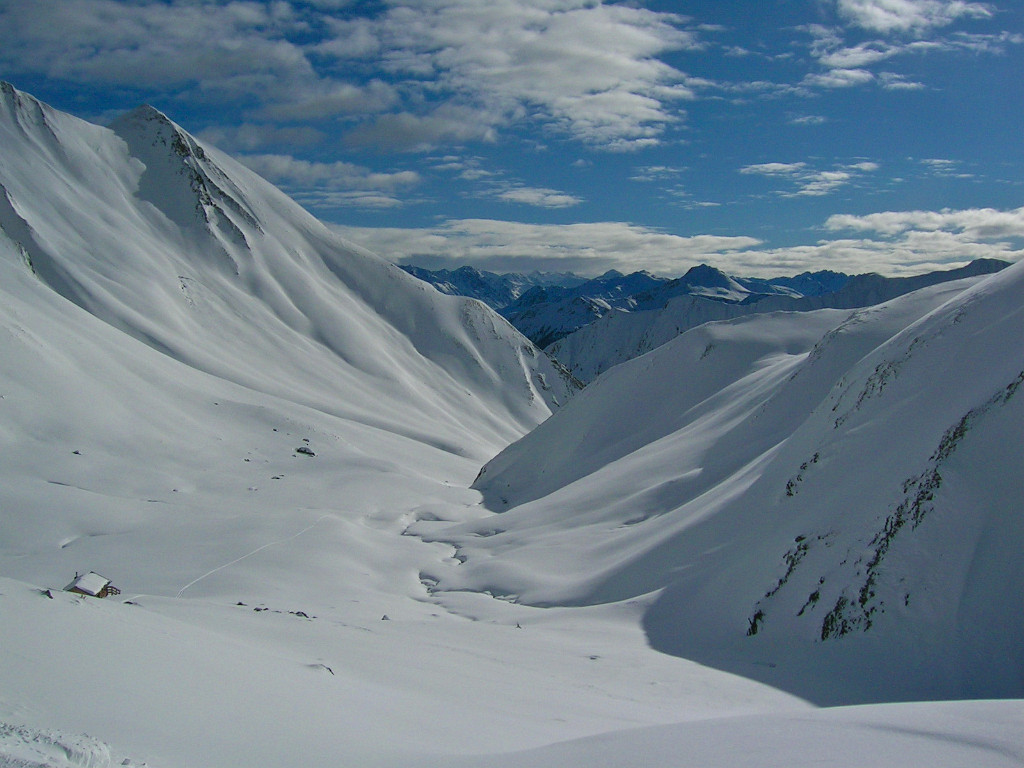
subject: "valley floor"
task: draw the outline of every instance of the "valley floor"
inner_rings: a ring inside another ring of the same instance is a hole
[[[227,536],[206,544],[215,556],[190,579],[186,573],[159,594],[137,594],[127,582],[121,595],[100,601],[60,591],[60,581],[0,579],[0,767],[37,766],[328,766],[872,765],[938,765],[1010,766],[1024,763],[1024,703],[1015,701],[916,704],[820,709],[755,682],[649,649],[639,625],[647,599],[590,608],[533,608],[481,593],[432,593],[419,567],[461,567],[451,547],[402,534],[411,521],[437,526],[484,515],[473,494],[452,483],[436,484],[430,497],[424,482],[416,506],[354,513],[323,508],[296,511],[262,531],[263,544],[234,547]]]

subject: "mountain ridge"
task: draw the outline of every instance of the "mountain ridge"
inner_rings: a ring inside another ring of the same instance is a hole
[[[550,420],[488,462],[476,483],[497,517],[432,534],[459,547],[466,567],[440,580],[439,589],[470,589],[480,584],[534,605],[571,605],[614,602],[658,594],[643,622],[653,647],[777,686],[822,705],[879,701],[1022,695],[1024,657],[1004,639],[1022,631],[1022,617],[1003,608],[1023,585],[1011,551],[1024,543],[1024,532],[1014,512],[1022,468],[1020,456],[1004,442],[1024,424],[1021,383],[1024,265],[1017,264],[992,275],[936,284],[869,308],[755,315],[698,326],[646,355],[614,367]],[[625,431],[619,403],[634,403]],[[539,467],[534,456],[558,457]]]
[[[871,305],[936,282],[994,271],[1008,264],[995,259],[979,259],[964,267],[908,277],[887,277],[873,273],[851,275],[825,270],[788,277],[762,278],[734,277],[708,264],[695,265],[679,278],[657,277],[643,270],[626,275],[614,269],[588,280],[566,274],[529,277],[512,273],[499,275],[468,268],[435,271],[407,265],[402,268],[445,293],[467,295],[491,305],[537,345],[548,351],[585,384],[615,363],[650,349],[697,323],[740,315],[750,311],[803,310],[826,307],[848,308]],[[609,325],[598,323],[607,318],[610,325],[662,326],[661,330],[633,331],[628,341],[600,341]],[[663,311],[672,321],[651,315],[626,319],[618,315]],[[666,337],[664,329],[673,321],[678,329]]]
[[[654,349],[687,330],[706,322],[775,311],[807,311],[826,308],[849,309],[874,305],[920,288],[961,278],[994,273],[1009,266],[1007,262],[990,259],[979,259],[963,267],[933,272],[913,277],[889,278],[872,273],[847,277],[836,291],[806,296],[752,294],[741,300],[732,302],[713,299],[707,296],[684,293],[668,297],[664,303],[650,302],[636,311],[608,313],[593,324],[580,328],[545,348],[585,384],[613,366]]]
[[[490,404],[476,412],[497,427],[487,410],[491,404],[514,409],[515,419],[533,423],[571,392],[557,369],[498,318],[466,298],[442,298],[386,261],[344,242],[276,189],[227,156],[195,140],[160,112],[146,106],[127,114],[106,129],[62,116],[14,89],[4,89],[7,113],[17,111],[17,130],[8,122],[7,145],[27,144],[22,154],[43,150],[50,158],[41,174],[12,157],[5,163],[4,194],[17,218],[0,221],[8,230],[19,227],[28,256],[41,278],[61,294],[120,329],[186,363],[250,386],[286,393],[284,368],[267,377],[237,354],[239,339],[250,338],[254,349],[312,344],[322,349],[317,365],[338,366],[336,374],[362,388],[376,380],[423,404],[427,413],[438,406],[457,422],[466,415],[450,411],[464,386],[455,380],[488,382]],[[523,377],[523,401],[498,382],[518,369]],[[358,417],[385,424],[369,410],[377,395],[364,388]],[[511,353],[499,366],[480,352],[482,346],[502,347]],[[401,368],[409,367],[437,385],[436,393],[419,387]],[[89,178],[97,197],[84,204],[73,186]],[[329,390],[323,370],[309,377],[322,403]],[[416,333],[425,322],[441,327],[441,333]],[[377,335],[384,344],[366,344],[366,335]],[[310,367],[292,355],[296,372]],[[253,334],[252,327],[274,329],[268,334]],[[218,352],[196,339],[213,339]],[[45,189],[62,189],[59,199]],[[242,323],[247,314],[257,325]]]

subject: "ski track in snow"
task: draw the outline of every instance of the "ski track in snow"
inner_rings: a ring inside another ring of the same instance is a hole
[[[316,526],[332,514],[324,514],[311,524],[293,535],[265,544],[241,556],[219,566],[198,577],[181,588],[176,595],[177,598],[181,598],[186,590],[215,573],[238,563],[271,547],[279,545],[293,540],[298,538]]]

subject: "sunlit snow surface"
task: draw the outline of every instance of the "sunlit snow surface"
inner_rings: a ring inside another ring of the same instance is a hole
[[[877,361],[864,357],[896,331],[957,294],[953,287],[881,313],[880,336],[819,357],[835,379],[849,374],[847,394],[816,376],[792,384],[831,329],[855,327],[848,313],[770,319],[772,331],[723,325],[633,365],[651,366],[645,395],[625,366],[617,399],[611,374],[557,415],[587,428],[590,441],[549,453],[546,443],[484,473],[484,494],[469,487],[482,463],[570,398],[570,386],[523,338],[478,303],[445,297],[335,237],[274,189],[151,110],[141,109],[105,130],[62,115],[5,86],[0,97],[0,676],[0,766],[331,766],[860,765],[898,755],[900,765],[1019,765],[1024,744],[1024,709],[1017,700],[823,709],[757,680],[761,669],[785,670],[784,689],[797,689],[802,638],[770,633],[785,594],[766,606],[765,632],[744,650],[746,618],[779,569],[787,537],[825,524],[808,500],[836,475],[804,476],[799,496],[784,496],[790,463],[822,443],[837,473],[846,455],[812,424],[818,403],[851,405]],[[750,558],[730,599],[699,620],[740,646],[735,664],[684,658],[693,643],[678,629],[702,596],[723,594],[703,572],[687,598],[685,531],[703,516],[714,531],[743,529],[743,500],[763,485],[770,509],[793,497],[800,505],[780,528],[749,526]],[[1006,296],[1020,283],[1017,269],[974,287],[959,328],[972,332],[980,375],[955,379],[960,396],[926,409],[941,425],[982,403],[1020,360],[1020,325]],[[906,446],[907,458],[891,475],[915,473],[943,432],[882,430],[879,412],[861,406],[839,431],[872,438]],[[963,478],[974,478],[974,455],[1020,435],[1017,416],[955,452]],[[94,569],[123,592],[101,601],[59,591],[76,575]],[[994,521],[1008,489],[993,480],[1020,467],[1016,452],[983,474]],[[1002,579],[1013,589],[1020,571],[1001,566],[962,582],[972,595]],[[683,351],[733,360],[706,381]],[[959,334],[936,321],[913,332],[935,342]],[[991,561],[1004,564],[1019,532],[1009,526]],[[517,484],[529,460],[555,477]],[[492,477],[507,478],[510,513],[495,497]],[[970,320],[1000,312],[1009,318],[993,331]],[[705,485],[711,494],[701,512],[687,500]],[[885,699],[868,688],[851,690],[849,701]],[[742,424],[761,412],[764,426],[744,435]],[[909,334],[881,358],[909,349]],[[962,498],[977,499],[977,486],[965,481]],[[852,479],[824,499],[851,493]],[[1018,610],[1000,630],[1017,631]],[[828,680],[820,665],[804,677]],[[939,383],[942,359],[927,371]]]

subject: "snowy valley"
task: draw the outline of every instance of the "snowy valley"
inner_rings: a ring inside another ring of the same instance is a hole
[[[0,102],[0,766],[205,766],[800,766],[804,765],[1007,766],[1024,764],[1024,594],[1021,437],[1024,432],[1024,264],[941,282],[868,306],[831,304],[703,319],[660,338],[647,327],[608,337],[648,353],[602,366],[586,389],[486,305],[442,293],[332,232],[273,186],[152,108],[142,107],[103,127],[83,122],[3,83]],[[78,573],[99,572],[122,591],[101,601],[62,590]]]

